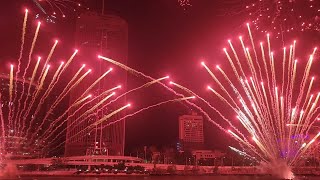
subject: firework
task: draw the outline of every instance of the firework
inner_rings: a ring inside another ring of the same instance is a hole
[[[320,32],[320,5],[319,1],[311,0],[276,0],[278,1],[270,0],[261,0],[246,5],[245,8],[246,12],[248,12],[250,19],[255,29],[262,32],[269,32],[273,33],[276,38],[282,38],[283,34],[285,33],[309,31],[315,31]]]
[[[292,174],[287,167],[296,165],[301,157],[307,153],[310,148],[318,138],[320,134],[312,135],[310,130],[314,123],[318,120],[320,107],[318,107],[320,94],[313,95],[314,87],[314,78],[310,74],[316,53],[317,47],[311,51],[305,67],[298,65],[298,61],[296,58],[296,50],[297,42],[293,41],[289,48],[283,48],[277,56],[272,50],[272,43],[269,33],[266,37],[267,44],[262,43],[256,44],[249,25],[247,24],[249,46],[245,38],[239,37],[239,44],[235,46],[230,40],[228,40],[229,48],[224,48],[223,50],[231,67],[227,74],[222,66],[216,66],[217,72],[211,70],[205,62],[200,62],[215,82],[215,86],[209,86],[208,89],[217,97],[217,101],[223,102],[237,117],[237,122],[230,120],[220,107],[221,102],[216,105],[211,105],[206,99],[202,98],[190,89],[171,81],[170,84],[194,96],[200,101],[204,103],[212,111],[218,114],[228,125],[213,121],[209,114],[199,106],[187,100],[185,102],[197,109],[206,116],[206,118],[224,132],[228,134],[240,144],[244,150],[242,151],[232,148],[231,149],[254,160],[263,164],[269,164],[272,169],[272,164],[286,164],[287,171],[282,176],[286,178],[292,178]],[[101,56],[98,57],[122,68],[135,75],[151,80],[155,79],[139,71],[133,69],[109,58]],[[158,83],[164,87],[175,95],[181,97],[186,97],[160,82]],[[238,53],[236,46],[242,48]],[[305,138],[307,135],[312,137],[311,139]],[[296,135],[301,138],[295,138]]]
[[[179,5],[185,9],[189,6],[192,6],[191,2],[189,1],[191,0],[178,0]]]
[[[61,17],[64,18],[71,16],[73,17],[77,17],[80,11],[89,10],[89,8],[84,6],[83,0],[32,0],[32,1],[35,5],[41,12],[42,13],[36,14],[36,18],[39,19],[45,19],[43,20],[49,23],[55,23],[57,18]]]
[[[24,19],[20,55],[18,59],[18,67],[10,66],[9,75],[9,89],[1,88],[6,91],[0,93],[0,99],[1,105],[0,109],[1,131],[1,153],[6,154],[20,155],[27,154],[31,156],[45,156],[76,136],[86,136],[92,129],[106,124],[111,122],[113,124],[123,120],[121,116],[116,120],[109,120],[117,114],[131,106],[131,104],[120,104],[117,100],[125,96],[169,78],[168,76],[152,80],[140,86],[123,93],[116,97],[115,91],[121,88],[121,84],[106,90],[94,96],[90,94],[100,82],[104,80],[107,75],[112,72],[112,68],[108,69],[101,75],[88,84],[87,79],[92,71],[84,64],[74,73],[70,76],[66,74],[69,68],[77,65],[75,61],[78,50],[75,50],[65,62],[56,63],[51,60],[58,46],[58,41],[56,40],[48,51],[48,54],[44,61],[41,61],[41,57],[33,58],[33,53],[36,48],[36,42],[40,29],[40,21],[36,28],[33,39],[26,59],[22,58],[24,53],[23,51],[25,44],[24,40],[26,27],[25,23],[28,15],[27,12]],[[59,113],[59,109],[71,91],[84,83],[89,85],[83,88],[84,91],[72,99],[68,106],[64,111]],[[67,130],[64,126],[71,126],[71,130],[77,127],[82,122],[90,122],[82,130],[71,136],[67,135],[67,139],[61,143],[61,139]],[[183,101],[191,98],[185,97],[159,103],[140,110],[136,113],[132,113],[130,116],[151,108],[172,102]],[[116,109],[100,117],[96,117],[96,114],[112,106]],[[71,77],[65,82],[60,81],[68,76]],[[77,119],[69,123],[70,118]]]
[[[310,73],[316,52],[316,47],[312,51],[300,78],[297,74],[299,70],[304,68],[298,66],[295,54],[296,41],[291,43],[288,54],[287,48],[283,48],[282,58],[278,55],[279,61],[272,51],[270,38],[267,34],[267,49],[262,42],[256,47],[251,33],[249,24],[247,24],[251,49],[250,51],[241,36],[239,39],[243,54],[238,53],[229,39],[228,42],[231,50],[223,48],[234,76],[229,73],[225,73],[222,67],[216,66],[218,72],[214,73],[205,62],[201,63],[213,79],[217,85],[215,89],[208,87],[218,99],[223,102],[234,112],[241,124],[247,131],[239,133],[238,129],[234,129],[235,124],[228,133],[246,149],[246,154],[256,158],[261,162],[270,163],[268,162],[285,161],[287,165],[294,166],[298,161],[301,156],[307,152],[309,147],[315,142],[320,134],[317,134],[310,140],[303,138],[297,139],[292,137],[299,135],[302,137],[310,134],[310,129],[317,120],[319,113],[317,106],[320,96],[319,92],[316,97],[310,92],[315,91],[313,87],[314,77],[310,77]],[[251,141],[246,139],[247,134],[252,137]],[[230,50],[232,54],[228,54]]]
[[[113,87],[93,96],[90,92],[94,90],[101,81],[104,81],[107,75],[112,72],[112,68],[109,68],[92,82],[88,80],[92,70],[87,68],[85,64],[81,65],[74,73],[70,74],[70,68],[78,67],[76,62],[78,50],[75,50],[65,62],[61,62],[57,64],[51,60],[58,46],[58,40],[54,41],[53,45],[49,48],[47,57],[42,62],[40,57],[34,58],[33,52],[37,48],[36,43],[38,35],[41,30],[40,26],[41,22],[38,23],[28,52],[24,52],[25,40],[26,22],[28,13],[26,12],[23,23],[21,46],[18,60],[17,67],[12,64],[8,70],[8,88],[1,86],[0,99],[1,153],[5,155],[7,154],[20,155],[28,154],[31,156],[45,156],[54,149],[49,148],[52,147],[60,148],[65,142],[75,137],[75,135],[69,137],[65,141],[61,142],[61,138],[65,135],[67,123],[74,128],[78,126],[80,122],[90,122],[81,131],[76,134],[85,136],[95,127],[109,123],[108,121],[115,123],[122,120],[122,116],[113,122],[110,119],[132,105],[127,103],[123,104],[116,101],[129,93],[133,93],[169,78],[168,76],[152,80],[138,87],[123,93],[116,97],[116,90],[120,89],[121,85]],[[73,90],[80,86],[83,86],[83,92],[74,97],[62,113],[60,109],[67,103],[64,103]],[[116,109],[100,117],[96,117],[96,114],[111,106]],[[190,98],[169,101],[165,103],[161,103],[157,105],[165,104],[171,102],[182,101]],[[70,118],[75,118],[76,121],[68,123]],[[156,106],[146,108],[148,109]],[[60,145],[54,146],[56,144]]]

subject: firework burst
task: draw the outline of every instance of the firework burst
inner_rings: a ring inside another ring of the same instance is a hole
[[[231,127],[226,131],[246,149],[245,155],[264,163],[271,164],[275,162],[284,162],[289,166],[293,166],[297,164],[300,157],[308,152],[308,150],[317,139],[320,134],[320,132],[316,132],[313,136],[310,130],[319,115],[319,103],[320,93],[314,94],[314,77],[310,77],[310,72],[315,60],[316,48],[311,51],[305,67],[298,66],[298,61],[296,58],[296,40],[289,47],[285,47],[281,50],[282,54],[277,56],[273,53],[269,33],[266,37],[266,43],[255,44],[250,28],[249,24],[247,24],[249,34],[248,38],[249,42],[247,45],[243,37],[239,37],[239,45],[242,49],[242,53],[238,52],[231,41],[232,40],[228,40],[229,48],[223,49],[233,73],[226,73],[221,66],[216,66],[217,72],[212,71],[205,62],[200,63],[204,67],[217,85],[213,88],[209,86],[208,90],[212,92],[220,101],[224,103],[234,112],[237,119],[246,131],[240,131],[237,123],[231,122]],[[285,177],[289,179],[292,175],[289,172]],[[178,87],[184,89],[181,85],[173,84]],[[217,106],[215,110],[221,116]],[[311,139],[304,138],[311,135]]]
[[[65,18],[68,16],[77,17],[81,11],[88,10],[89,10],[89,8],[84,6],[84,4],[83,0],[32,0],[32,1],[35,5],[41,12],[42,13],[37,14],[36,17],[38,19],[44,19],[46,22],[51,23],[55,23],[56,19],[60,17]]]
[[[246,5],[245,8],[246,12],[248,12],[254,28],[259,31],[264,32],[268,32],[273,33],[276,38],[280,38],[284,33],[290,33],[308,31],[315,31],[320,32],[320,5],[319,1],[313,0],[276,0],[278,1],[270,0],[260,0]]]
[[[290,167],[297,165],[300,158],[308,153],[308,149],[315,143],[320,134],[320,131],[312,135],[311,128],[318,119],[319,113],[319,103],[320,93],[313,94],[315,90],[314,85],[315,78],[310,76],[317,48],[311,50],[305,66],[298,64],[296,48],[297,42],[293,41],[291,45],[282,49],[278,55],[274,54],[269,34],[266,37],[266,43],[262,43],[256,44],[251,33],[249,24],[247,24],[249,35],[246,42],[244,37],[239,37],[239,42],[236,46],[228,39],[229,48],[224,48],[223,50],[231,67],[229,71],[225,72],[223,67],[217,65],[215,68],[217,72],[212,71],[205,61],[200,63],[209,74],[215,82],[215,86],[207,86],[208,90],[216,97],[216,105],[212,105],[205,99],[201,97],[191,90],[175,82],[170,81],[170,85],[178,88],[196,97],[198,101],[202,102],[211,109],[207,112],[198,105],[187,100],[185,102],[199,111],[204,114],[206,118],[224,132],[228,134],[240,144],[243,150],[239,150],[233,147],[231,149],[261,164],[267,164],[267,167],[272,168],[276,171],[276,164],[283,165],[287,171],[280,173],[281,178],[293,178]],[[116,61],[102,56],[99,57],[136,75],[151,80],[155,79]],[[224,103],[235,115],[237,121],[229,119],[227,113],[221,109],[221,105],[218,101]],[[222,123],[212,120],[210,110],[219,115],[226,123]],[[166,85],[159,83],[164,87],[177,96],[182,97],[186,97]],[[239,47],[242,51],[236,51]]]
[[[71,141],[77,137],[81,136],[85,136],[98,126],[108,127],[112,124],[119,122],[125,119],[120,114],[116,120],[115,116],[131,106],[130,103],[121,104],[118,100],[129,94],[158,83],[170,77],[167,76],[152,80],[138,87],[122,93],[116,97],[116,91],[121,90],[121,85],[115,86],[108,89],[99,89],[99,94],[90,94],[96,90],[98,84],[105,80],[108,74],[112,73],[112,68],[107,69],[99,76],[95,79],[87,78],[92,74],[92,70],[87,68],[85,64],[78,66],[76,62],[78,50],[71,53],[66,61],[56,63],[53,59],[55,53],[59,47],[59,41],[55,40],[49,50],[46,58],[36,57],[33,54],[38,37],[39,31],[41,31],[41,22],[38,23],[28,53],[24,54],[25,39],[26,23],[28,16],[28,11],[26,10],[22,29],[21,48],[19,55],[18,62],[10,65],[7,72],[8,76],[2,77],[1,81],[6,83],[1,83],[0,102],[1,147],[0,149],[2,156],[34,157],[45,156],[59,149],[67,141]],[[178,99],[166,100],[143,108],[125,117],[130,117],[138,113],[151,108],[172,102],[185,101],[192,97],[187,97]],[[81,86],[84,91],[76,96],[72,96],[68,103],[68,98],[72,91]],[[87,125],[74,135],[66,134],[67,128],[68,127],[72,130],[84,125]],[[112,107],[113,111],[103,112],[106,109]],[[70,68],[77,70],[74,73]],[[98,117],[97,114],[104,114]],[[75,121],[68,121],[73,118]],[[65,134],[68,138],[64,139]]]

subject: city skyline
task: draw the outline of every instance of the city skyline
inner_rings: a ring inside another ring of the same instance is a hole
[[[225,39],[229,38],[233,33],[237,34],[239,32],[233,27],[243,27],[245,24],[236,22],[236,19],[244,19],[245,15],[234,18],[231,15],[223,19],[229,23],[225,24],[222,20],[220,16],[217,15],[220,9],[224,7],[222,2],[216,4],[220,6],[208,6],[216,3],[209,1],[205,1],[193,2],[192,7],[187,10],[183,10],[175,4],[157,2],[156,4],[143,1],[135,3],[128,1],[106,1],[106,12],[111,12],[119,14],[129,22],[129,60],[128,64],[154,76],[161,76],[169,74],[174,80],[178,80],[184,84],[189,84],[203,92],[203,84],[194,80],[200,78],[209,82],[209,79],[198,65],[198,60],[202,58],[209,59],[215,62],[219,63],[223,62],[223,51],[220,51],[225,44]],[[178,134],[177,130],[178,124],[176,120],[179,115],[184,114],[191,109],[184,106],[168,105],[168,106],[147,112],[131,119],[129,122],[133,128],[128,129],[129,134],[135,135],[127,137],[130,143],[128,147],[151,145],[155,141],[160,144],[164,145],[178,139]],[[64,27],[69,23],[74,21],[73,20],[61,20],[54,24],[49,23],[43,28],[53,37],[63,37],[62,34],[66,32],[72,35],[74,26],[68,28]],[[132,95],[129,99],[161,99],[162,96],[171,96],[165,92],[151,87],[150,94],[141,93],[145,98],[141,98],[141,95]],[[209,139],[216,134],[222,134],[209,124],[205,125],[206,139]],[[74,37],[69,37],[65,39],[61,39],[62,43],[66,43],[67,47],[73,49]],[[23,9],[20,4],[12,2],[11,10],[18,11]],[[180,78],[192,73],[196,76],[194,78],[191,82],[187,79]],[[12,11],[2,11],[14,17],[20,17],[20,15]],[[99,1],[88,5],[95,7],[99,12]],[[129,87],[134,85],[134,77],[130,77],[129,82]],[[189,62],[185,68],[180,68],[180,63]],[[209,141],[212,147],[222,146],[216,144]],[[164,135],[160,133],[164,130],[168,132]],[[150,135],[147,140],[144,138],[146,134]],[[200,35],[195,38],[191,35],[195,34]],[[145,127],[142,132],[138,127]],[[63,29],[60,31],[55,31],[51,29]],[[143,143],[136,139],[144,139]],[[142,104],[150,101],[144,100],[147,102],[137,102]],[[159,94],[159,97],[155,97],[154,94]],[[158,66],[153,66],[156,61]],[[15,47],[9,43],[9,47]],[[8,21],[9,25],[14,22]],[[49,36],[44,38],[52,39]],[[27,0],[24,5],[28,5]],[[151,41],[155,44],[151,46]]]

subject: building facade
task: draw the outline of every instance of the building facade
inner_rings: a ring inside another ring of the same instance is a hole
[[[179,117],[179,140],[181,144],[183,152],[184,151],[190,151],[204,148],[204,143],[203,122],[203,117],[194,112],[193,112],[189,115],[183,115]]]
[[[108,70],[112,65],[107,62],[97,58],[97,55],[102,55],[116,60],[125,64],[127,63],[128,45],[128,27],[126,21],[119,17],[114,15],[100,15],[90,12],[81,15],[76,24],[76,46],[79,50],[77,57],[77,61],[81,63],[85,63],[87,67],[92,68],[92,73],[87,77],[86,82],[80,85],[70,93],[70,104],[78,97],[97,79]],[[126,100],[125,98],[122,98],[106,108],[96,112],[93,116],[81,118],[81,114],[85,112],[88,108],[94,106],[90,103],[87,108],[84,108],[68,119],[65,149],[65,156],[74,156],[90,154],[124,155],[125,133],[125,121],[118,122],[106,127],[104,123],[99,124],[94,130],[88,131],[83,131],[91,124],[121,106],[123,106]],[[89,92],[94,95],[98,95],[107,90],[120,84],[126,85],[127,75],[125,71],[118,70],[117,72],[108,74]],[[108,122],[119,119],[125,113],[120,113],[108,120]],[[99,100],[91,103],[97,103]],[[71,113],[75,112],[75,108]]]

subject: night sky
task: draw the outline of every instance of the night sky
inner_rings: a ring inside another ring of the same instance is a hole
[[[227,43],[228,38],[237,38],[242,32],[246,32],[245,22],[247,17],[247,13],[238,13],[239,8],[234,8],[234,3],[228,3],[223,0],[191,0],[192,6],[185,9],[178,4],[176,0],[106,0],[106,13],[115,14],[123,18],[128,22],[129,34],[129,52],[128,65],[153,77],[157,78],[169,75],[175,81],[188,87],[206,98],[210,101],[210,94],[207,93],[206,86],[213,82],[207,73],[200,65],[201,59],[213,65],[218,64],[228,64],[222,49]],[[127,120],[126,145],[127,150],[140,146],[156,145],[160,146],[175,143],[178,139],[178,116],[189,113],[191,109],[183,104],[175,103],[150,110]],[[40,12],[31,0],[2,1],[0,14],[1,32],[0,37],[2,45],[0,60],[4,62],[8,59],[14,59],[19,49],[20,31],[25,7],[29,8],[34,18],[33,12]],[[74,42],[73,35],[75,18],[58,18],[56,24],[44,24],[43,30],[46,35],[44,42],[50,42],[53,38],[57,37],[61,40],[64,47],[72,51]],[[156,85],[135,93],[127,97],[133,105],[132,111],[167,99],[172,99],[174,96],[161,87]],[[226,148],[228,144],[220,142],[230,143],[231,139],[208,122],[205,122],[205,141],[209,148]],[[143,80],[128,74],[128,89],[144,84]],[[101,12],[101,0],[88,0],[83,3],[93,10]],[[245,5],[241,0],[237,7]],[[116,68],[114,73],[123,70]],[[218,121],[219,116],[213,116]],[[217,102],[211,101],[212,105]]]

